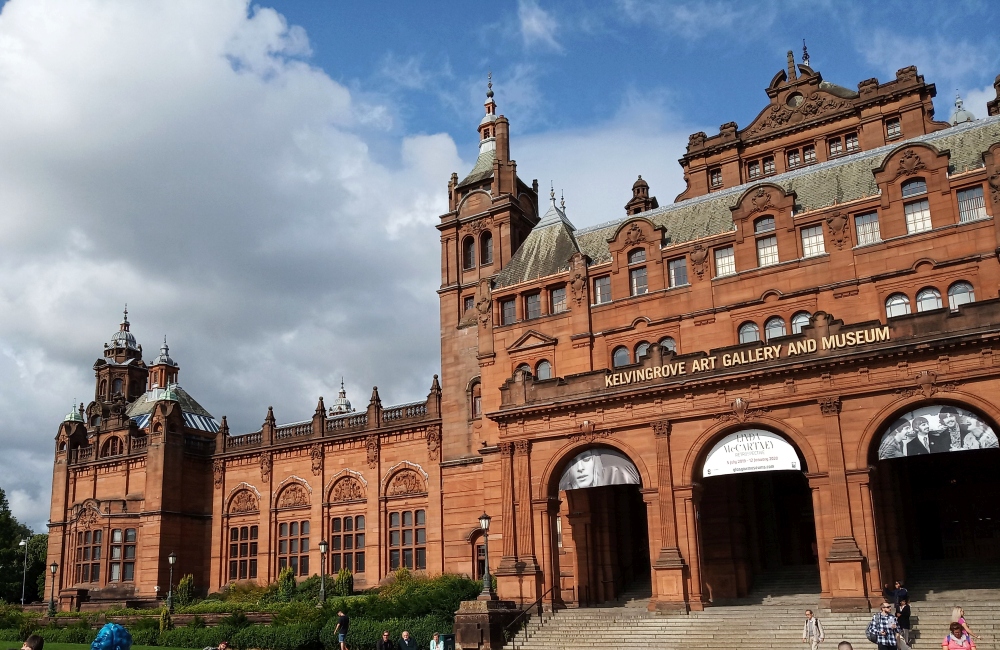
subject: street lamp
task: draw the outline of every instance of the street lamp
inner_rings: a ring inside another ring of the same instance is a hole
[[[174,610],[172,598],[173,572],[173,567],[177,560],[177,556],[175,552],[171,552],[168,556],[169,570],[169,579],[167,603],[168,612],[172,614]]]
[[[325,573],[327,565],[325,557],[328,550],[328,542],[325,540],[321,540],[318,545],[321,555],[321,582],[319,594],[319,600],[321,604],[325,603]]]
[[[49,606],[48,607],[48,615],[50,618],[54,618],[56,614],[56,605],[54,597],[55,577],[59,565],[53,561],[49,568],[52,578]]]
[[[478,597],[479,600],[496,600],[497,596],[493,591],[491,575],[489,569],[488,536],[488,532],[491,520],[491,517],[484,512],[479,518],[480,527],[483,532],[485,551],[485,569],[483,577],[483,589],[481,593]]]
[[[24,546],[24,564],[22,582],[22,595],[21,600],[22,608],[25,604],[26,578],[26,574],[28,551],[28,540],[23,539],[19,542],[19,546]]]

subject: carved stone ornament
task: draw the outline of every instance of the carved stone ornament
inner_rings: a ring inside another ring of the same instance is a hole
[[[257,497],[249,490],[239,490],[230,502],[229,514],[242,514],[259,512],[259,503]]]
[[[514,450],[516,455],[526,455],[529,453],[531,444],[529,440],[517,440],[513,442],[514,446]]]
[[[272,467],[272,454],[268,451],[261,452],[260,461],[261,480],[266,481],[269,479]]]
[[[918,155],[911,149],[907,149],[901,156],[896,173],[896,179],[900,176],[909,176],[915,174],[917,171],[925,169],[925,165]]]
[[[692,263],[692,268],[700,280],[708,268],[707,262],[708,256],[708,250],[700,244],[696,244],[689,255]]]
[[[845,99],[841,99],[819,92],[813,92],[797,106],[792,107],[785,104],[774,104],[757,125],[747,132],[747,136],[754,136],[767,131],[781,128],[787,125],[801,123],[815,118],[826,113],[833,112],[851,107],[852,101]]]
[[[320,444],[315,444],[310,448],[311,468],[312,472],[315,476],[319,476],[321,474],[323,466],[323,446]]]
[[[570,435],[569,440],[574,443],[585,442],[592,443],[599,439],[609,437],[611,432],[604,430],[596,430],[595,424],[588,420],[584,420],[579,426],[579,432],[574,434]]]
[[[333,486],[330,497],[331,503],[337,503],[362,500],[366,499],[364,489],[361,483],[357,478],[351,476],[347,476],[338,480]]]
[[[624,240],[626,245],[631,246],[635,245],[646,240],[646,237],[638,223],[633,222],[626,230]]]
[[[731,404],[732,413],[717,414],[716,419],[720,421],[734,421],[742,423],[755,418],[767,412],[769,409],[750,409],[750,400],[742,398],[736,398]]]
[[[844,245],[849,243],[849,238],[847,226],[849,221],[848,217],[841,212],[837,212],[827,218],[826,220],[831,236],[839,251],[843,249]]]
[[[225,462],[221,459],[216,459],[213,463],[214,484],[217,489],[223,486],[224,478]]]
[[[483,326],[488,327],[492,319],[492,300],[488,282],[481,282],[477,292],[475,306],[478,316],[478,320]]]
[[[437,426],[432,426],[427,431],[426,437],[428,452],[428,456],[430,460],[438,460],[440,456],[441,440],[441,429]]]
[[[898,396],[902,398],[908,398],[921,393],[925,398],[929,398],[941,391],[950,392],[957,390],[958,386],[958,382],[952,382],[940,384],[937,383],[937,372],[925,370],[919,373],[915,378],[916,387],[901,389],[895,391]]]
[[[991,191],[991,195],[994,205],[1000,205],[1000,168],[989,176],[988,181]]]
[[[651,426],[654,432],[654,436],[658,438],[661,437],[669,437],[672,425],[669,421],[664,420],[662,421],[657,421],[652,423]]]
[[[371,435],[366,439],[367,463],[370,468],[374,468],[378,465],[380,453],[378,435]]]
[[[774,207],[771,200],[771,194],[761,187],[754,194],[751,200],[752,208],[748,214],[751,215],[771,209]]]
[[[581,253],[576,253],[570,258],[571,266],[571,271],[569,283],[572,297],[578,306],[582,306],[587,298],[588,286],[585,257]]]
[[[278,508],[302,507],[309,505],[309,499],[307,491],[302,485],[296,484],[292,484],[283,491],[280,496],[277,505]]]
[[[819,401],[821,412],[824,416],[834,416],[838,415],[841,409],[841,401],[839,397],[831,397],[827,398],[824,398]]]
[[[424,483],[416,472],[412,470],[402,470],[392,477],[386,489],[386,496],[399,496],[413,494],[423,494],[426,490]]]
[[[703,146],[707,138],[706,132],[697,132],[689,136],[689,140],[688,149],[691,150],[691,149]]]
[[[83,507],[77,520],[78,526],[84,528],[91,527],[97,524],[100,516],[99,512],[94,507]]]
[[[483,231],[490,229],[493,225],[493,217],[484,217],[486,218],[478,219],[470,223],[465,227],[465,231],[478,237]]]

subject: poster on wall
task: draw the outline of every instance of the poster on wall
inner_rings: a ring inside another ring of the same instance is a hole
[[[801,463],[794,447],[780,436],[769,431],[757,429],[745,429],[726,436],[715,445],[709,453],[704,465],[703,477],[755,472],[789,470],[801,471]]]
[[[638,470],[628,457],[616,450],[600,448],[586,450],[576,455],[569,463],[563,472],[559,482],[559,490],[566,490],[615,485],[637,485],[641,483]]]
[[[878,455],[880,460],[955,451],[998,448],[998,436],[981,417],[967,410],[949,405],[933,405],[919,408],[906,413],[891,425],[881,439]]]

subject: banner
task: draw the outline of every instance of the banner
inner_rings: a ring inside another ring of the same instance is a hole
[[[998,448],[998,438],[990,426],[979,416],[967,410],[949,405],[934,405],[918,408],[905,414],[891,425],[881,439],[878,456],[880,460],[900,457],[979,449]]]
[[[752,472],[790,470],[801,471],[801,463],[794,447],[783,438],[773,432],[757,429],[745,429],[729,435],[718,442],[709,453],[704,465],[703,477]]]
[[[585,450],[573,458],[562,473],[559,484],[559,490],[566,490],[613,485],[633,484],[637,485],[641,484],[639,473],[635,466],[629,458],[617,450],[600,448]]]

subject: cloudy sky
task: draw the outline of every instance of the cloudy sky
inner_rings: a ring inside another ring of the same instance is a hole
[[[334,397],[342,375],[355,405],[364,406],[375,383],[386,405],[423,398],[440,363],[437,320],[438,240],[433,224],[444,209],[448,175],[466,173],[474,159],[487,70],[493,70],[498,108],[511,119],[512,149],[521,176],[564,189],[571,219],[582,227],[620,216],[634,177],[641,173],[664,204],[683,188],[677,161],[689,134],[733,120],[745,126],[767,102],[763,89],[785,62],[785,51],[807,41],[813,65],[828,79],[850,87],[871,76],[890,80],[898,67],[913,64],[938,87],[938,118],[948,117],[956,90],[981,117],[1000,66],[996,3],[777,1],[754,4],[739,0],[560,2],[431,3],[204,0],[7,0],[0,15],[0,479],[17,515],[39,531],[47,520],[54,432],[73,401],[89,401],[93,393],[92,366],[128,304],[133,331],[151,359],[165,334],[181,367],[181,383],[217,417],[227,414],[235,432],[257,430],[270,404],[281,422],[309,418],[318,396]]]

